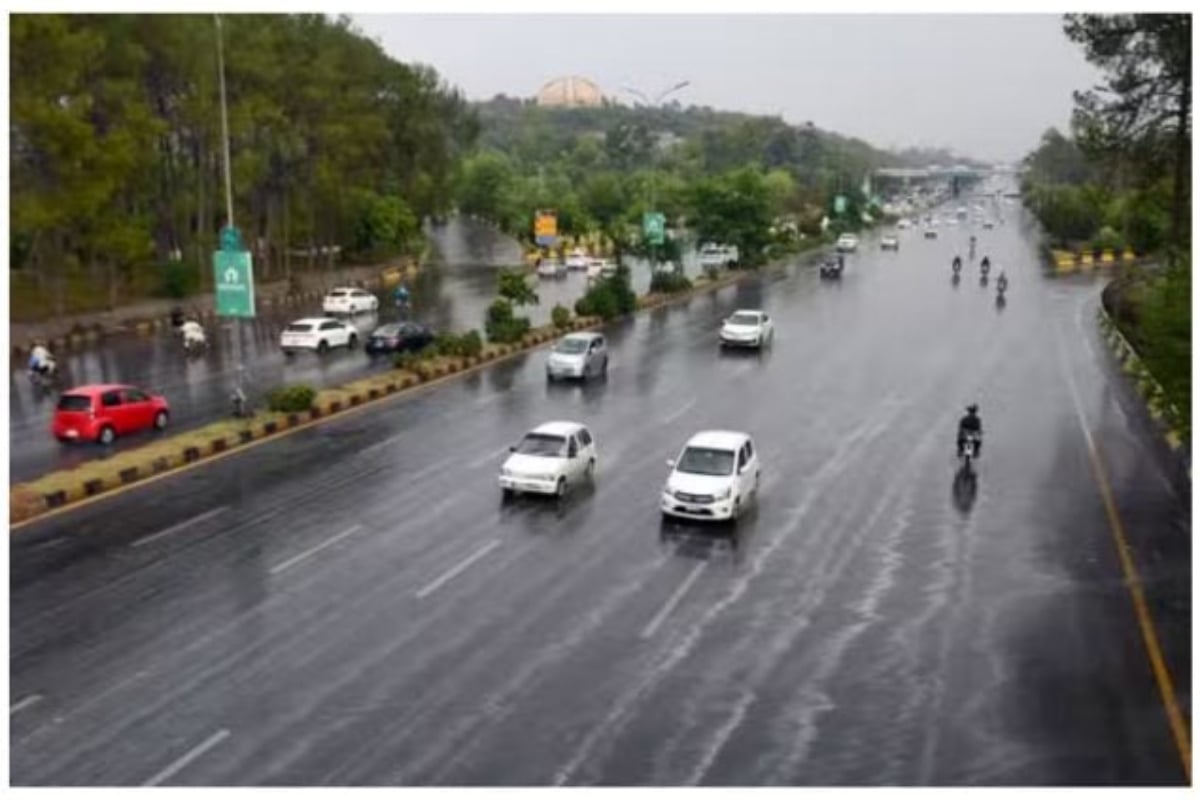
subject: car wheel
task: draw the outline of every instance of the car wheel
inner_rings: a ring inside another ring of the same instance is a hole
[[[513,501],[515,496],[515,492],[511,489],[507,488],[502,488],[501,496],[501,500],[502,504],[507,504]]]
[[[602,362],[601,371],[601,375],[607,377],[607,372],[608,360],[606,356]]]
[[[110,426],[107,425],[102,428],[98,437],[99,443],[106,446],[112,444],[116,437],[115,430]]]
[[[284,350],[283,352],[286,358],[290,359],[294,357],[296,351],[290,350]]]
[[[160,431],[165,429],[168,423],[168,413],[165,411],[159,411],[154,418],[154,427]]]
[[[358,344],[358,337],[352,334],[349,338],[348,343],[348,348],[352,350],[356,348]]]
[[[567,482],[565,477],[559,477],[556,486],[556,490],[555,494],[557,498],[561,499],[565,497],[567,490]]]
[[[586,479],[590,482],[595,480],[595,459],[590,459],[587,466],[585,474]]]
[[[317,348],[317,352],[322,355],[328,352],[329,348],[328,344],[325,340],[321,340],[318,344]]]

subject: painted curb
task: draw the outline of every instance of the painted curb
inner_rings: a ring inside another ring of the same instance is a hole
[[[336,418],[343,413],[389,399],[394,395],[480,369],[534,351],[557,339],[564,330],[597,330],[633,314],[607,321],[597,317],[574,317],[567,329],[557,329],[550,325],[530,331],[519,344],[486,344],[480,357],[441,357],[414,365],[414,372],[393,369],[379,375],[363,378],[346,385],[320,390],[310,411],[287,414],[272,412],[247,420],[236,435],[214,436],[203,427],[170,437],[179,446],[163,454],[139,453],[153,446],[132,449],[115,457],[120,463],[107,472],[96,466],[105,462],[89,461],[76,469],[53,472],[35,479],[63,485],[41,494],[28,483],[10,485],[10,525],[28,523],[52,511],[64,509],[84,500],[156,477],[264,439],[280,436],[291,430],[316,421]],[[763,270],[743,270],[715,281],[705,282],[689,291],[671,295],[639,295],[637,311],[684,303],[696,295],[711,293],[767,272]],[[70,477],[76,470],[95,477]],[[225,420],[206,427],[229,423]]]
[[[1181,459],[1187,479],[1191,482],[1191,466],[1190,443],[1179,428],[1171,421],[1181,417],[1180,411],[1166,401],[1166,395],[1161,385],[1144,364],[1134,348],[1124,336],[1101,303],[1096,314],[1102,337],[1123,373],[1130,376],[1132,385],[1171,453]]]

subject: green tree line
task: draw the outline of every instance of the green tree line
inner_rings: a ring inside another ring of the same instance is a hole
[[[210,256],[225,218],[215,19],[210,15],[113,15],[23,14],[11,18],[11,259],[15,317],[23,304],[55,313],[116,305],[122,299],[156,293],[184,294],[210,282]],[[335,251],[345,258],[375,258],[415,248],[422,217],[444,213],[452,206],[456,163],[478,136],[478,122],[466,102],[430,69],[396,62],[341,17],[246,14],[222,17],[235,221],[255,255],[259,280],[280,278],[333,261]]]

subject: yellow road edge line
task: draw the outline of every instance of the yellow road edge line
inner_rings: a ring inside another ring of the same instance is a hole
[[[51,509],[25,520],[9,524],[10,533],[15,533],[24,528],[146,487],[154,483],[247,451],[264,443],[277,441],[292,434],[329,421],[347,417],[370,406],[427,388],[432,388],[444,383],[545,347],[557,337],[552,338],[529,347],[524,347],[473,366],[404,388],[400,387],[392,394],[384,394],[374,400],[367,398],[357,406],[347,406],[335,414],[324,414],[293,427],[284,428],[271,435],[266,435],[199,459],[125,485]],[[710,284],[680,296],[672,296],[661,305],[668,305],[704,291],[716,291],[744,280],[754,275],[766,274],[758,270],[747,270],[727,282]],[[602,320],[575,330],[588,330],[602,327],[612,321]],[[636,309],[635,313],[647,309]]]

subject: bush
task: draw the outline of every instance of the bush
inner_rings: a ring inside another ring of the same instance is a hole
[[[460,354],[467,357],[477,357],[482,354],[483,346],[483,340],[478,330],[472,329],[459,337],[460,349]]]
[[[282,386],[272,390],[267,397],[268,407],[271,411],[285,413],[296,413],[309,410],[314,403],[317,393],[314,388],[306,384],[298,384],[290,386]]]
[[[569,309],[560,304],[556,304],[552,310],[551,314],[552,322],[555,328],[564,329],[569,326],[571,319],[571,313]]]
[[[485,329],[488,340],[492,342],[503,343],[519,342],[530,327],[530,322],[527,317],[514,317],[512,303],[505,299],[501,298],[494,301],[489,307],[485,324]]]
[[[161,294],[171,299],[183,299],[197,292],[199,288],[200,279],[198,271],[191,265],[183,261],[171,261],[161,266],[161,277],[162,281]]]
[[[1091,243],[1092,249],[1096,251],[1110,250],[1119,252],[1125,248],[1125,239],[1118,231],[1111,227],[1105,225],[1098,233]]]
[[[673,294],[687,291],[692,288],[692,281],[681,272],[668,272],[660,271],[653,274],[650,286],[650,292],[657,293]]]
[[[428,351],[430,355],[437,355],[463,357],[473,357],[481,354],[483,346],[483,341],[478,331],[472,330],[464,334],[442,333],[437,335],[432,346]]]

